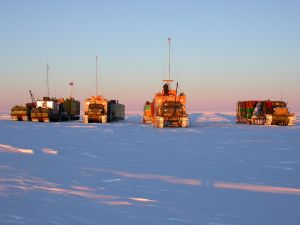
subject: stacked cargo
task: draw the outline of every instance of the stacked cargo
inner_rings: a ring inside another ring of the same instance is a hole
[[[27,103],[26,106],[22,106],[18,105],[14,106],[11,110],[11,116],[12,120],[17,121],[30,121],[31,119],[31,110],[35,108],[36,106],[36,102],[34,97],[30,89],[29,91],[31,98],[32,103]]]
[[[79,120],[80,116],[80,103],[79,101],[74,99],[75,98],[68,98],[63,101],[63,106],[68,116],[69,118],[70,116],[70,120]]]
[[[269,101],[271,100],[263,101],[258,100],[254,101],[240,101],[237,103],[236,118],[236,123],[242,123],[260,125],[276,125],[291,126],[295,124],[296,118],[294,114],[289,112],[286,102],[282,101]]]
[[[237,112],[236,119],[238,123],[249,123],[253,114],[253,113],[255,106],[258,101],[239,101],[237,104]]]
[[[60,119],[61,113],[59,105],[60,105],[59,101],[57,99],[48,97],[45,97],[41,100],[37,100],[37,107],[31,111],[31,117],[33,122],[46,122],[59,121]]]
[[[26,121],[30,120],[30,109],[25,106],[15,105],[17,106],[14,106],[11,110],[11,119],[15,121]]]
[[[152,104],[148,101],[147,100],[144,106],[143,121],[143,123],[147,123],[151,124],[152,122],[153,106],[153,104]]]
[[[41,100],[37,100],[36,103],[37,104],[36,108],[32,109],[31,112],[31,118],[33,122],[50,122],[59,121],[78,120],[80,116],[80,102],[71,98],[65,100],[64,98],[59,99],[47,97],[45,97]]]

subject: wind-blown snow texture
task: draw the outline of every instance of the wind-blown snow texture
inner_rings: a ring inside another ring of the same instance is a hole
[[[58,225],[150,225],[154,224],[263,225],[300,225],[300,126],[289,127],[237,125],[233,114],[215,113],[195,113],[191,115],[192,126],[186,129],[178,128],[157,129],[140,123],[142,116],[131,114],[124,121],[108,124],[84,124],[80,122],[48,123],[12,122],[2,115],[0,122],[0,225],[16,224],[45,225],[51,224]]]

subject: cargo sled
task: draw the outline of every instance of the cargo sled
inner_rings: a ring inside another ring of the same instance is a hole
[[[251,101],[238,101],[236,109],[236,122],[241,123],[259,125],[273,125],[292,126],[295,124],[296,118],[295,114],[289,112],[286,102],[282,101],[272,101],[268,100],[264,101],[258,100]]]
[[[12,108],[11,111],[11,119],[15,121],[30,121],[31,119],[31,110],[36,107],[36,102],[34,97],[30,89],[29,91],[31,98],[32,102],[30,103],[26,103],[26,105],[25,106],[21,105],[17,105]]]
[[[32,109],[31,112],[31,118],[33,122],[55,122],[59,121],[78,120],[80,117],[80,102],[72,98],[63,99],[63,98],[59,99],[47,97],[45,97],[41,100],[37,100],[36,103],[36,108]]]

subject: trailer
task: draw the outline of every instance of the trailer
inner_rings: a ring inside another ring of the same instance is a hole
[[[107,114],[108,122],[116,121],[120,120],[124,120],[125,116],[125,105],[121,104],[119,104],[118,100],[111,100],[109,101],[108,102],[108,112]]]
[[[74,99],[75,98],[70,97],[70,98],[63,99],[61,102],[66,113],[68,118],[68,120],[79,120],[80,118],[80,103],[79,101]]]

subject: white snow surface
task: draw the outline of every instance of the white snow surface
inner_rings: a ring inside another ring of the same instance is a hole
[[[79,121],[52,123],[17,122],[9,120],[9,116],[2,114],[0,118],[0,225],[17,224],[46,225],[134,225],[170,224],[209,225],[298,225],[300,220],[300,128],[299,123],[292,127],[268,126],[254,126],[235,124],[234,113],[206,113],[191,113],[191,126],[187,128],[169,128],[159,129],[141,123],[141,114],[129,113],[125,120],[108,124],[84,124]]]

